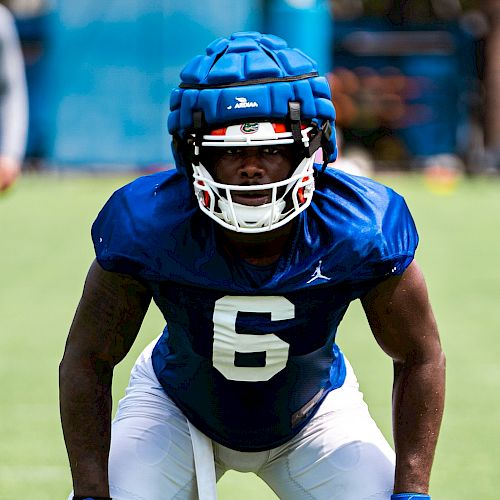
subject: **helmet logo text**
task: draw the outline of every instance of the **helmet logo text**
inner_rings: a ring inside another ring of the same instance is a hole
[[[232,109],[250,108],[254,108],[258,107],[258,103],[254,101],[248,101],[247,98],[243,97],[236,97],[235,100],[237,101],[234,107],[230,105],[225,108],[229,110]]]

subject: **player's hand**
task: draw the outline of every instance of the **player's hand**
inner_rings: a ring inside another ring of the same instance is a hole
[[[21,173],[21,163],[17,160],[13,158],[5,156],[0,156],[0,192],[4,191],[12,185]]]
[[[399,493],[391,495],[391,500],[431,500],[430,496],[426,494],[414,493]]]

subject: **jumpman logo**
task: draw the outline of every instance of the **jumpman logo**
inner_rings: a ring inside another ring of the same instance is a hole
[[[313,274],[310,279],[306,282],[308,284],[318,279],[322,279],[329,280],[332,278],[326,276],[321,273],[321,268],[322,260],[320,260]]]

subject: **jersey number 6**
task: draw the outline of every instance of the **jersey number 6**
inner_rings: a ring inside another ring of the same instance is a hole
[[[214,329],[213,354],[213,366],[229,380],[255,382],[268,380],[280,371],[285,368],[288,358],[289,344],[273,334],[252,335],[248,334],[238,334],[235,329],[238,312],[261,313],[271,313],[271,321],[289,320],[295,318],[295,306],[283,296],[224,296],[216,301],[213,315]],[[236,361],[239,354],[246,353],[263,354],[264,363],[259,366],[239,366]]]

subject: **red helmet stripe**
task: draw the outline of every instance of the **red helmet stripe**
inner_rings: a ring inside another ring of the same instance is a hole
[[[283,123],[272,123],[275,133],[282,133],[287,132],[286,125]]]
[[[227,128],[218,128],[220,129],[216,129],[211,132],[211,135],[220,136],[224,136],[226,133]]]
[[[304,194],[304,187],[302,187],[297,190],[297,196],[300,204],[303,204],[306,200]]]

